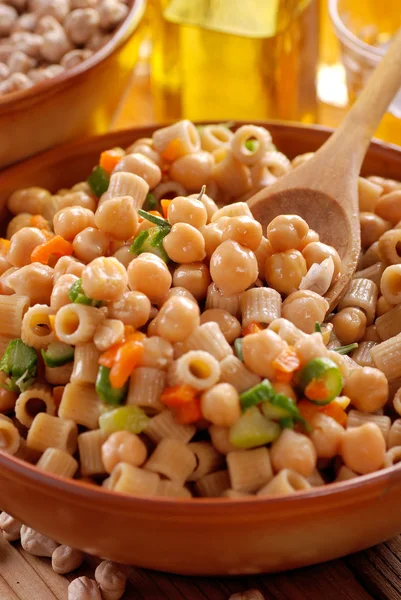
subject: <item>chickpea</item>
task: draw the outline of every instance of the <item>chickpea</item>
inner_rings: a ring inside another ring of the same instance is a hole
[[[100,18],[100,27],[105,30],[109,30],[114,28],[127,16],[128,12],[128,7],[117,0],[103,0],[98,6],[98,10]]]
[[[124,325],[122,321],[117,319],[106,319],[97,326],[93,339],[93,341],[96,347],[100,352],[104,352],[113,345],[122,341],[124,337]]]
[[[383,466],[385,457],[386,445],[382,432],[376,424],[372,423],[366,423],[360,426],[348,429],[344,433],[341,445],[341,455],[346,466],[353,471],[360,474],[367,474],[378,470]]]
[[[162,259],[150,253],[143,253],[129,264],[127,271],[128,275],[128,284],[131,290],[136,290],[141,292],[147,296],[152,303],[156,303],[163,299],[166,295],[171,286],[172,278],[167,266]]]
[[[105,600],[118,600],[123,596],[125,591],[127,578],[123,572],[113,563],[108,561],[103,561],[97,566],[95,573],[95,579],[98,584],[101,591],[102,597]]]
[[[373,341],[379,343],[382,341],[380,337],[377,332],[376,325],[371,325],[366,328],[365,333],[361,341]]]
[[[31,69],[36,66],[36,60],[29,57],[23,52],[19,51],[15,51],[11,56],[8,61],[8,65],[9,73],[27,73]]]
[[[73,257],[71,256],[64,256],[58,260],[54,269],[54,281],[56,282],[62,275],[67,274],[72,274],[79,278],[81,277],[83,269],[85,265]]]
[[[41,230],[31,227],[24,227],[14,234],[11,239],[9,249],[7,255],[7,260],[12,266],[19,267],[30,264],[31,262],[30,256],[34,249],[39,245],[45,242],[47,239]]]
[[[187,338],[200,323],[200,311],[198,305],[187,299],[181,296],[172,296],[164,303],[159,312],[156,319],[156,330],[158,335],[167,340],[173,343],[183,341]]]
[[[143,355],[139,362],[139,366],[161,369],[167,369],[173,360],[174,356],[174,352],[172,344],[167,340],[156,335],[156,336],[147,337],[142,342],[144,349]]]
[[[99,257],[90,262],[83,270],[82,275],[82,286],[85,293],[88,297],[108,302],[118,301],[126,291],[128,280],[126,269],[118,260],[112,257]]]
[[[233,240],[251,249],[251,250],[256,251],[260,244],[262,239],[262,228],[260,224],[252,218],[247,216],[239,216],[237,217],[232,217],[223,223],[222,228],[223,235],[222,236],[222,241]]]
[[[266,259],[265,274],[265,278],[269,286],[275,289],[280,293],[286,295],[290,294],[298,289],[302,279],[307,273],[306,261],[299,250],[287,250],[282,252],[273,254]]]
[[[203,203],[194,198],[187,198],[179,196],[172,200],[168,207],[168,219],[171,225],[178,223],[186,223],[198,229],[206,225],[207,219],[207,212]]]
[[[150,189],[154,188],[161,182],[162,174],[160,167],[152,160],[143,154],[139,153],[134,153],[130,154],[125,154],[121,159],[114,169],[113,174],[120,171],[133,173],[144,179],[148,184]]]
[[[119,431],[112,434],[102,445],[102,460],[107,472],[111,473],[114,468],[118,463],[123,462],[139,467],[146,461],[147,455],[147,450],[145,445],[137,435],[127,431]]]
[[[65,208],[69,206],[80,206],[88,209],[95,213],[96,207],[96,202],[94,198],[86,192],[82,190],[67,193],[60,198],[59,202],[60,204],[59,209]]]
[[[89,58],[93,55],[92,51],[88,49],[76,49],[68,52],[64,55],[59,64],[66,69],[70,69],[80,64]]]
[[[201,324],[208,322],[215,322],[218,324],[221,331],[229,344],[232,344],[236,338],[240,337],[241,333],[241,324],[236,318],[227,311],[223,309],[216,308],[206,310],[201,314],[200,321]]]
[[[93,8],[84,8],[80,9],[75,9],[68,14],[64,21],[65,32],[73,43],[78,46],[86,44],[97,29],[100,20],[99,13]]]
[[[75,256],[84,263],[88,263],[97,258],[104,256],[107,252],[110,242],[108,234],[92,227],[87,227],[78,234],[75,237],[73,241],[73,248]]]
[[[378,311],[385,309],[381,314],[383,314],[392,308],[392,305],[399,304],[401,301],[401,264],[395,264],[387,267],[383,272],[380,283],[380,289],[383,296],[378,300],[377,307],[377,316],[379,316]],[[382,306],[384,300],[387,304],[387,306]]]
[[[200,191],[203,184],[210,179],[214,162],[212,155],[208,152],[200,151],[199,152],[188,154],[174,161],[170,168],[169,175],[171,179],[180,183],[188,190],[193,191]]]
[[[278,439],[273,442],[270,452],[270,456],[274,470],[277,472],[283,469],[289,468],[306,477],[310,476],[316,467],[317,453],[312,441],[305,435],[296,432],[290,429],[284,429]]]
[[[374,212],[380,217],[386,221],[390,221],[393,226],[397,224],[401,219],[401,189],[399,189],[383,195],[379,197],[374,208]]]
[[[283,303],[282,308],[282,317],[290,321],[303,332],[310,334],[315,331],[315,322],[322,323],[329,308],[328,302],[316,293],[309,290],[303,290],[292,293],[288,296]]]
[[[82,231],[88,227],[94,228],[95,224],[95,217],[93,212],[89,209],[78,206],[70,206],[62,209],[56,213],[53,219],[53,223],[55,234],[63,237],[68,240],[72,240]]]
[[[396,304],[392,304],[388,302],[384,295],[383,295],[378,298],[376,306],[376,318],[382,316],[391,310],[396,306]],[[400,303],[401,301],[401,296],[400,298]],[[397,266],[399,265],[395,265],[393,266]]]
[[[341,270],[341,260],[339,256],[337,251],[331,246],[324,244],[320,242],[313,242],[306,245],[303,250],[302,254],[305,259],[308,271],[314,263],[321,264],[325,259],[331,257],[334,263],[334,267],[333,280],[337,277]]]
[[[30,10],[35,13],[39,17],[49,15],[55,18],[61,23],[65,19],[69,12],[69,0],[30,0]]]
[[[297,396],[294,390],[290,384],[289,383],[281,382],[276,382],[272,382],[272,384],[273,388],[277,394],[283,394],[296,402],[297,400]]]
[[[311,420],[312,431],[310,438],[314,445],[317,453],[318,458],[332,458],[339,454],[344,432],[343,427],[336,422],[333,418],[323,413],[317,413]]]
[[[343,393],[350,398],[352,404],[357,410],[370,413],[375,413],[385,406],[388,398],[389,391],[389,387],[387,379],[383,372],[375,368],[369,367],[363,367],[358,369],[354,369],[350,374],[345,383]]]
[[[239,449],[231,444],[230,439],[230,429],[226,427],[222,427],[215,425],[211,425],[208,430],[211,438],[212,443],[215,449],[222,454],[227,454],[234,451]]]
[[[301,252],[303,251],[308,244],[313,243],[319,242],[320,240],[319,234],[315,231],[311,229],[310,228],[307,234],[303,239],[298,248]]]
[[[11,32],[15,23],[17,22],[18,16],[18,12],[14,7],[1,4],[0,7],[0,37],[4,36],[8,36]]]
[[[55,572],[59,574],[66,574],[79,568],[84,560],[84,553],[80,551],[64,545],[61,545],[53,552],[52,557],[52,567]]]
[[[363,338],[366,329],[367,321],[366,315],[361,309],[354,307],[348,307],[339,311],[331,320],[334,328],[333,331],[341,343],[344,345],[359,341]]]
[[[195,298],[191,292],[185,288],[180,286],[176,286],[171,288],[168,292],[167,296],[164,301],[168,299],[173,296],[179,296],[184,297],[190,300],[196,304],[197,302]],[[157,316],[155,315],[150,315],[153,316]]]
[[[238,420],[241,415],[241,410],[238,391],[230,384],[226,383],[220,383],[203,393],[201,397],[201,408],[203,417],[215,425],[223,427],[230,427]]]
[[[50,306],[56,311],[60,309],[63,306],[70,303],[71,301],[68,294],[74,282],[78,280],[78,276],[71,274],[64,274],[59,277],[55,283],[51,293],[50,302]]]
[[[231,296],[244,291],[255,282],[258,276],[258,267],[255,255],[251,250],[232,240],[228,240],[220,244],[213,254],[210,261],[210,272],[212,279],[221,292],[226,296]]]
[[[323,341],[323,337],[319,332],[315,332],[310,335],[303,337],[298,341],[296,342],[295,347],[296,352],[301,362],[302,366],[311,360],[317,358],[321,357],[325,357],[328,355],[328,351]]]
[[[286,342],[279,337],[276,333],[268,329],[258,333],[246,335],[243,339],[242,346],[244,363],[248,369],[263,377],[273,378],[276,370],[272,367],[272,363],[277,357],[287,346]]]
[[[206,297],[208,286],[210,285],[211,281],[209,270],[206,265],[200,262],[180,265],[175,269],[173,276],[173,286],[177,286],[182,287],[189,291],[197,301],[201,301]]]
[[[68,600],[101,600],[102,598],[101,593],[97,584],[95,580],[90,579],[86,576],[82,576],[75,579],[69,584],[68,589]]]
[[[213,253],[216,249],[222,242],[222,231],[221,227],[219,223],[211,223],[200,228],[199,232],[200,231],[204,239],[205,243],[205,247],[206,257],[210,260]]]
[[[25,295],[29,297],[32,305],[37,304],[45,304],[49,305],[53,284],[53,269],[49,266],[38,263],[33,263],[18,269],[12,273],[7,274],[6,280],[7,286],[14,290],[17,295]]]
[[[170,233],[165,237],[163,242],[164,248],[168,255],[174,262],[181,263],[188,263],[202,261],[205,256],[205,242],[201,233],[191,225],[184,223],[177,223],[172,226]]]
[[[109,303],[108,307],[109,311],[109,317],[115,319],[121,320],[126,325],[131,325],[135,328],[139,328],[146,324],[149,318],[151,307],[151,303],[149,299],[145,294],[138,291],[126,291],[118,301]]]
[[[124,196],[107,200],[99,206],[95,214],[95,222],[97,227],[101,230],[111,235],[118,240],[127,240],[135,235],[138,225],[138,219],[137,212],[134,207],[134,200],[129,196]]]
[[[267,227],[267,238],[275,252],[282,252],[293,249],[297,249],[308,233],[309,227],[305,220],[297,215],[279,215],[272,220]]]
[[[362,248],[367,248],[375,242],[387,231],[391,228],[391,223],[385,220],[373,213],[365,212],[361,212],[359,217],[360,221],[361,235],[361,242]]]
[[[21,213],[40,214],[45,204],[51,196],[49,191],[40,187],[31,187],[18,190],[12,193],[7,202],[7,206],[10,212],[15,215],[19,215]]]
[[[207,194],[203,193],[200,200],[205,207],[205,208],[207,212],[207,222],[210,223],[213,216],[217,211],[218,207],[214,200]],[[198,199],[199,195],[200,194],[192,194],[187,197],[190,198]]]

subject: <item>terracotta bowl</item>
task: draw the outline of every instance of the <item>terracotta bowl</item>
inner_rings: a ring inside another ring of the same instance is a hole
[[[212,499],[181,500],[136,498],[48,475],[19,460],[0,453],[0,507],[28,525],[61,542],[100,556],[142,567],[184,574],[210,575],[247,574],[285,570],[328,560],[361,550],[398,534],[401,530],[401,513],[399,509],[401,494],[401,468],[393,467],[368,476],[285,497],[266,499],[251,498],[238,500]],[[83,142],[66,145],[40,155],[0,174],[0,202],[4,203],[8,195],[17,188],[35,184],[54,189],[70,185],[86,177],[97,160],[101,150],[114,145],[126,146],[136,138],[149,135],[152,129],[144,128],[114,133]],[[330,133],[326,129],[275,124],[267,124],[278,147],[290,156],[317,149]],[[366,173],[395,177],[401,172],[401,149],[374,142],[371,147],[364,169]]]
[[[46,81],[27,90],[0,96],[0,168],[58,144],[78,137],[103,133],[109,129],[110,123],[129,80],[138,55],[140,36],[135,33],[145,9],[146,0],[132,0],[129,14],[108,43],[83,64],[69,70],[53,80]]]

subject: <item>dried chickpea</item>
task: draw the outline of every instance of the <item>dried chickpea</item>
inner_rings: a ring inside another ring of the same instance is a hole
[[[118,301],[127,289],[128,278],[126,269],[118,260],[112,257],[99,257],[90,262],[83,270],[82,275],[82,287],[86,295],[91,298],[108,302]]]
[[[216,249],[222,242],[222,229],[219,223],[210,223],[200,228],[199,232],[200,231],[204,239],[206,256],[209,260]]]
[[[141,292],[147,296],[152,303],[156,303],[163,299],[166,295],[171,286],[172,281],[172,277],[165,263],[158,257],[149,253],[143,253],[129,264],[127,271],[128,277],[128,284],[131,290],[135,290]]]
[[[68,600],[102,600],[102,596],[96,581],[92,580],[85,576],[74,579],[69,585],[68,588]]]
[[[273,442],[270,452],[270,457],[274,471],[278,472],[282,469],[289,468],[306,477],[310,476],[316,467],[317,453],[314,445],[310,439],[305,435],[296,432],[290,429],[284,429],[278,439]]]
[[[212,424],[223,427],[230,427],[238,420],[241,415],[241,410],[238,391],[230,384],[226,383],[220,383],[203,393],[201,397],[201,408],[204,418],[211,422]]]
[[[306,262],[300,251],[296,250],[287,250],[282,252],[276,253],[270,256],[266,259],[265,272],[265,278],[268,285],[275,289],[280,293],[286,295],[290,294],[298,289],[302,279],[306,275],[307,271]]]
[[[103,561],[97,566],[95,573],[95,578],[101,591],[103,600],[119,600],[124,595],[127,577],[125,575],[115,564],[109,561]]]
[[[331,320],[334,328],[333,331],[341,343],[341,344],[345,345],[360,341],[363,337],[365,333],[367,322],[366,315],[361,309],[354,307],[348,307],[339,311]]]
[[[297,215],[279,215],[272,220],[267,227],[267,238],[275,252],[284,252],[284,251],[298,248],[308,233],[309,227],[305,220]]]
[[[260,244],[262,239],[262,226],[252,218],[247,216],[229,217],[222,225],[222,241],[233,240],[249,248],[254,251],[256,251]]]
[[[387,310],[391,309],[393,305],[399,304],[401,301],[401,264],[395,264],[387,267],[383,272],[380,283],[380,290],[383,295],[378,301],[377,306],[377,311],[382,310],[383,307],[379,306],[379,303],[383,299],[387,302],[389,307]],[[378,311],[376,316],[380,316]]]
[[[178,196],[172,200],[168,207],[167,217],[171,225],[178,223],[186,223],[198,229],[207,224],[207,212],[204,204],[200,201],[194,198]]]
[[[216,308],[214,309],[208,309],[203,312],[200,318],[200,323],[202,324],[208,322],[215,322],[218,324],[221,331],[229,344],[232,344],[236,338],[240,337],[241,333],[241,325],[237,318],[236,318],[227,311],[223,309]]]
[[[244,291],[255,282],[258,276],[258,266],[255,255],[250,249],[232,240],[227,240],[220,244],[212,255],[210,262],[210,272],[212,279],[221,292],[226,296],[231,296]]]
[[[361,232],[361,242],[362,248],[367,248],[375,242],[387,231],[391,228],[391,223],[383,219],[374,213],[362,212],[359,217]]]
[[[345,382],[343,393],[350,398],[352,404],[357,410],[369,413],[375,413],[385,406],[388,398],[389,389],[388,382],[385,375],[379,369],[368,367],[361,367],[363,368],[353,370]]]
[[[75,570],[80,567],[84,560],[84,553],[80,551],[65,545],[61,545],[53,551],[52,558],[52,567],[55,572],[59,574],[66,574],[71,572]]]
[[[84,263],[88,263],[97,258],[103,257],[107,252],[110,242],[110,238],[108,234],[92,227],[87,227],[75,236],[73,243],[73,248],[75,256]]]
[[[64,20],[64,28],[71,41],[76,45],[84,45],[90,38],[96,30],[99,24],[100,19],[99,14],[94,8],[82,8],[71,11]]]
[[[276,333],[268,329],[258,333],[246,335],[243,339],[242,346],[244,363],[251,371],[263,377],[273,378],[275,374],[275,370],[272,363],[275,359],[287,346],[286,342],[279,337]]]
[[[111,318],[120,320],[126,325],[131,325],[135,328],[139,328],[146,324],[149,319],[151,307],[151,303],[148,297],[143,293],[139,291],[126,291],[119,300],[108,304],[109,316]]]
[[[187,298],[180,296],[172,296],[162,306],[156,318],[156,331],[159,336],[173,343],[183,341],[187,338],[200,323],[200,313],[199,306]]]
[[[88,227],[94,228],[95,224],[95,220],[94,213],[89,209],[78,206],[70,206],[62,209],[55,214],[53,221],[54,231],[56,235],[60,235],[68,240],[72,240],[82,231]]]
[[[11,239],[7,255],[7,260],[12,266],[19,267],[30,264],[31,262],[30,256],[34,249],[39,245],[45,242],[47,239],[43,232],[37,228],[29,227],[24,227],[14,234]]]
[[[198,302],[206,298],[208,286],[210,285],[211,281],[209,270],[202,262],[197,262],[188,264],[178,265],[173,274],[173,286],[178,287],[176,286],[182,287],[189,291]]]
[[[112,434],[102,445],[102,459],[107,472],[111,473],[115,466],[121,462],[125,462],[135,466],[140,466],[146,461],[147,455],[147,448],[140,438],[136,435],[127,431],[119,431]]]
[[[95,222],[97,227],[101,230],[111,235],[118,240],[127,240],[136,234],[138,223],[138,219],[137,212],[134,207],[134,202],[132,197],[128,196],[123,196],[107,200],[98,207],[95,214]]]
[[[393,226],[397,224],[401,219],[401,189],[399,189],[383,195],[379,197],[374,208],[374,212],[380,217],[386,221],[390,221]]]
[[[341,260],[339,256],[337,251],[331,246],[324,244],[320,242],[312,242],[305,246],[303,250],[302,249],[302,254],[305,259],[308,271],[314,263],[321,264],[324,260],[330,257],[332,258],[334,263],[333,281],[341,271]]]
[[[128,6],[122,3],[117,0],[102,0],[98,6],[98,10],[100,18],[100,28],[107,30],[113,29],[117,25],[127,16],[128,12]]]
[[[186,223],[177,223],[172,226],[169,234],[165,237],[163,242],[164,248],[171,260],[178,263],[188,263],[202,261],[205,256],[205,242],[201,233],[194,227]]]
[[[184,186],[188,191],[200,191],[203,184],[210,179],[214,162],[212,155],[208,152],[200,151],[199,152],[188,154],[174,161],[170,168],[169,174],[170,178]]]
[[[344,432],[344,428],[328,415],[318,412],[311,420],[312,431],[310,438],[314,445],[317,453],[318,458],[332,458],[339,453]]]
[[[367,474],[379,470],[383,466],[385,457],[386,445],[382,432],[375,423],[366,423],[358,427],[347,429],[344,433],[341,445],[341,455],[346,466],[358,474]]]
[[[292,293],[288,296],[283,303],[282,308],[282,317],[290,321],[303,332],[310,334],[315,331],[315,322],[322,323],[329,308],[328,302],[316,293],[309,290],[303,290]]]

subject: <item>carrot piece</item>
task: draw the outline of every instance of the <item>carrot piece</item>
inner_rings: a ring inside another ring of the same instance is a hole
[[[200,402],[200,398],[194,398],[192,401],[181,405],[181,406],[176,409],[175,414],[176,420],[181,424],[187,424],[194,423],[202,419],[203,417],[201,410]]]
[[[297,403],[297,407],[302,416],[310,426],[310,422],[314,416],[322,407],[312,403],[307,400],[302,400]]]
[[[293,377],[293,373],[292,372],[288,372],[277,370],[275,374],[275,379],[277,382],[286,383],[290,383]]]
[[[124,339],[125,339],[129,336],[134,334],[136,332],[135,328],[131,325],[125,325],[124,328]]]
[[[184,384],[182,385],[178,385],[167,388],[164,390],[160,398],[162,403],[169,407],[179,407],[183,405],[193,401],[195,399],[197,392],[193,387],[189,385]]]
[[[292,378],[293,374],[300,366],[300,360],[298,356],[293,347],[289,346],[289,347],[284,349],[273,362],[272,365],[276,370],[275,377],[277,381],[284,382],[290,382]]]
[[[168,212],[168,208],[172,201],[173,200],[163,199],[160,202],[161,208],[162,206],[163,216],[166,220],[167,218]]]
[[[123,341],[112,346],[107,350],[101,354],[98,360],[98,364],[106,367],[111,368],[115,362],[118,350],[124,345]]]
[[[165,149],[161,154],[161,157],[165,160],[172,162],[185,154],[185,149],[184,151],[183,143],[178,139],[172,139],[169,143]]]
[[[341,425],[345,426],[347,422],[347,414],[343,408],[336,402],[332,402],[320,408],[320,412],[321,412],[331,417]]]
[[[254,322],[250,322],[244,329],[243,327],[241,334],[243,338],[247,335],[257,333],[264,329],[263,328],[260,323]]]
[[[5,238],[0,238],[0,255],[4,255],[7,254],[8,251],[10,246],[10,240],[9,240]]]
[[[121,388],[127,381],[142,357],[144,349],[142,344],[136,341],[130,341],[123,344],[122,346],[117,352],[114,364],[111,368],[109,376],[111,386],[115,388]]]
[[[101,153],[100,158],[99,164],[106,172],[111,173],[124,155],[125,154],[123,150],[119,148],[113,148],[115,149],[108,150]]]
[[[147,337],[146,336],[144,333],[137,331],[132,332],[134,333],[130,333],[130,334],[125,336],[124,341],[125,342],[140,342]]]
[[[30,227],[32,227],[37,228],[42,230],[43,229],[49,230],[49,224],[47,220],[41,215],[37,214],[32,216],[30,220]]]
[[[328,397],[328,392],[326,386],[324,382],[313,379],[305,388],[305,394],[308,399],[316,401],[325,401]]]
[[[155,210],[150,210],[152,211],[147,211],[149,214],[160,217],[161,218],[163,218],[163,216],[159,211]]]
[[[52,255],[59,256],[71,256],[73,253],[73,247],[71,243],[67,241],[60,235],[56,235],[47,241],[39,245],[35,248],[31,254],[31,262],[38,262],[42,264],[48,264],[49,260]]]

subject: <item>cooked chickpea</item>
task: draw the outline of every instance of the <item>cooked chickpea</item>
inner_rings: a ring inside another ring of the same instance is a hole
[[[231,444],[230,439],[230,429],[226,427],[222,427],[215,425],[211,425],[208,430],[211,438],[212,443],[215,449],[222,454],[227,454],[234,451],[239,449]]]
[[[334,328],[333,331],[341,343],[341,344],[345,345],[360,341],[363,337],[365,333],[367,322],[366,314],[361,309],[354,307],[348,307],[339,311],[331,320]]]
[[[256,251],[260,244],[262,239],[262,226],[252,218],[247,216],[230,217],[222,224],[222,241],[233,240],[249,248],[254,251]]]
[[[270,452],[270,456],[273,468],[277,472],[286,468],[291,469],[306,477],[310,476],[316,467],[317,453],[313,443],[307,436],[296,432],[290,429],[284,429],[278,439],[273,442]]]
[[[179,286],[171,287],[164,301],[168,299],[173,296],[179,296],[184,297],[190,300],[196,304],[197,302],[195,298],[191,292],[187,289],[183,287]],[[153,316],[157,316],[155,315],[150,315]]]
[[[369,367],[363,367],[358,369],[353,370],[345,382],[343,393],[350,398],[352,404],[357,410],[370,413],[376,412],[385,406],[388,398],[389,391],[389,387],[387,379],[383,372],[375,368]]]
[[[203,184],[210,179],[214,162],[212,155],[208,152],[200,151],[199,152],[188,154],[174,161],[170,168],[169,174],[171,179],[178,182],[190,191],[200,191]]]
[[[73,243],[73,248],[75,256],[84,263],[88,263],[97,258],[103,257],[107,252],[110,242],[110,238],[107,233],[91,227],[87,227],[75,236]]]
[[[18,190],[12,193],[7,202],[7,207],[12,214],[17,215],[24,212],[32,214],[41,214],[43,208],[45,204],[51,196],[49,191],[40,187],[31,187]]]
[[[37,304],[49,304],[53,285],[53,268],[36,262],[15,270],[13,273],[7,274],[6,280],[7,286],[14,290],[17,295],[25,295],[29,297],[32,305]]]
[[[306,262],[301,253],[297,250],[287,250],[282,252],[273,254],[266,259],[265,272],[265,278],[268,285],[275,289],[280,293],[286,295],[290,294],[298,289],[302,279],[306,275],[307,271]]]
[[[272,384],[273,388],[277,394],[283,394],[289,398],[290,398],[296,402],[297,400],[297,396],[294,389],[293,388],[289,383],[281,382],[276,382],[272,382]]]
[[[309,227],[305,220],[297,215],[279,215],[272,220],[267,227],[267,238],[275,252],[284,252],[284,251],[298,248],[308,233]]]
[[[55,283],[51,293],[50,302],[50,306],[56,311],[63,306],[67,304],[71,303],[71,301],[68,294],[74,282],[78,280],[78,276],[71,274],[64,274],[59,277]]]
[[[221,331],[229,344],[232,344],[236,338],[240,337],[241,333],[241,325],[237,318],[236,318],[227,311],[223,309],[216,308],[205,310],[202,314],[200,320],[201,324],[208,322],[215,322],[218,324]]]
[[[207,212],[203,203],[194,198],[187,198],[179,196],[172,200],[168,207],[168,219],[171,225],[178,223],[186,223],[198,229],[207,224]]]
[[[366,328],[365,333],[361,341],[373,341],[379,343],[382,341],[379,335],[378,336],[376,325],[371,325]]]
[[[382,316],[391,310],[396,306],[396,304],[392,304],[388,302],[384,295],[383,295],[378,298],[376,306],[376,318]],[[400,301],[401,303],[401,299],[400,297]]]
[[[374,213],[362,212],[359,217],[361,232],[361,242],[362,248],[367,248],[375,242],[387,231],[391,228],[391,223],[383,219]]]
[[[320,242],[312,242],[307,244],[302,251],[302,254],[305,259],[308,271],[314,263],[321,264],[324,260],[330,257],[332,258],[334,263],[333,281],[341,271],[341,260],[339,256],[337,251],[331,246],[324,244]]]
[[[328,302],[316,293],[309,290],[303,290],[292,293],[288,296],[283,303],[282,308],[282,317],[290,321],[303,332],[310,334],[315,331],[315,322],[322,323],[329,308]]]
[[[202,261],[205,256],[205,242],[201,233],[191,225],[184,223],[177,223],[172,226],[170,233],[165,237],[163,242],[164,248],[168,255],[174,262],[181,263],[188,263]]]
[[[97,326],[93,339],[94,344],[99,351],[103,352],[113,345],[122,341],[124,337],[124,325],[122,321],[117,319],[106,319]]]
[[[259,276],[263,280],[265,276],[265,267],[267,258],[274,253],[273,249],[270,243],[266,238],[262,237],[261,241],[258,247],[254,252],[258,264]]]
[[[158,335],[173,343],[183,341],[187,338],[200,323],[200,313],[199,306],[187,298],[180,296],[172,296],[162,306],[156,318],[156,331]]]
[[[34,249],[39,245],[48,240],[42,231],[36,228],[30,227],[24,227],[14,234],[11,239],[7,255],[7,260],[12,266],[19,267],[30,264],[31,262],[30,256]]]
[[[205,244],[205,250],[207,259],[211,260],[210,259],[213,253],[216,249],[222,242],[222,229],[219,223],[211,223],[204,226],[199,230],[204,238]]]
[[[156,335],[145,338],[142,342],[144,349],[142,356],[139,363],[139,366],[161,369],[167,369],[173,360],[174,356],[174,352],[172,344],[167,340]]]
[[[59,209],[65,208],[71,206],[80,206],[88,209],[95,213],[96,207],[96,202],[94,198],[86,192],[82,190],[79,190],[74,192],[70,192],[61,197]]]
[[[241,410],[238,391],[230,384],[226,383],[220,383],[203,393],[201,397],[201,408],[203,417],[215,425],[223,427],[230,427],[238,420],[241,415]]]
[[[112,257],[99,257],[90,262],[83,270],[82,275],[82,286],[84,291],[87,296],[94,299],[109,302],[118,301],[122,296],[127,288],[128,279],[125,267],[116,259]]]
[[[135,255],[130,251],[130,247],[127,245],[123,245],[113,253],[113,255],[120,263],[124,265],[127,270],[129,263],[135,258]]]
[[[386,449],[386,444],[382,433],[379,427],[374,423],[366,423],[360,426],[348,429],[344,433],[341,445],[341,455],[346,466],[356,473],[365,474],[376,471],[383,467]]]
[[[96,211],[95,216],[95,222],[97,227],[101,230],[109,234],[118,240],[127,240],[136,234],[138,223],[138,218],[132,197],[128,196],[123,196],[107,200],[100,205]]]
[[[286,342],[278,335],[272,331],[267,329],[257,333],[246,335],[243,339],[242,345],[244,364],[253,372],[263,377],[273,378],[275,374],[275,370],[272,363],[277,357],[287,346]]]
[[[108,307],[109,311],[109,317],[120,320],[126,325],[130,325],[135,328],[139,328],[146,324],[149,319],[151,307],[151,303],[148,297],[143,293],[139,291],[126,291],[118,301],[109,303]]]
[[[395,264],[387,267],[383,272],[380,283],[380,289],[383,296],[378,300],[377,307],[377,312],[384,309],[383,300],[387,302],[389,308],[383,312],[391,309],[393,304],[394,305],[401,303],[401,264]],[[379,305],[380,300],[381,304]]]
[[[317,358],[321,357],[325,357],[328,355],[328,351],[323,341],[323,338],[320,332],[311,333],[311,335],[305,336],[298,340],[295,344],[295,349],[298,357],[299,357],[302,366],[311,360]]]
[[[203,193],[201,196],[200,200],[205,207],[205,208],[207,212],[207,221],[209,224],[213,216],[217,211],[218,207],[214,200],[207,194]],[[193,198],[198,199],[199,195],[200,194],[192,194],[187,197],[189,198]]]
[[[213,254],[210,261],[210,272],[212,279],[221,292],[226,296],[231,296],[244,291],[255,282],[258,276],[258,267],[255,255],[251,250],[232,240],[228,240],[220,244]]]
[[[119,431],[110,435],[110,436],[102,446],[102,459],[107,472],[111,473],[114,468],[118,463],[123,462],[136,466],[141,466],[145,461],[147,457],[147,450],[145,445],[137,435],[127,431]]]
[[[83,269],[85,265],[72,256],[64,256],[58,260],[54,269],[54,281],[57,282],[58,278],[65,274],[72,274],[79,278],[81,277]]]
[[[298,249],[302,252],[306,246],[312,243],[320,242],[320,238],[318,233],[315,231],[311,229],[310,228],[307,234],[303,239],[300,245],[299,245]]]
[[[166,264],[158,257],[150,253],[143,253],[129,264],[127,271],[128,275],[128,284],[131,290],[139,291],[146,295],[152,303],[157,303],[165,297],[171,286],[172,281],[172,277]]]
[[[189,291],[197,301],[201,301],[206,297],[208,286],[210,285],[211,281],[209,270],[206,265],[200,262],[188,264],[180,265],[175,269],[173,276],[173,285],[176,286],[182,287]]]
[[[390,221],[393,226],[397,224],[401,219],[401,189],[399,189],[383,195],[379,197],[376,203],[374,208],[374,212],[380,217],[386,221]]]
[[[130,153],[123,156],[112,172],[115,173],[120,171],[133,173],[144,179],[148,184],[150,189],[152,189],[160,183],[162,176],[160,167],[152,160],[147,156],[139,152],[137,153]]]
[[[73,240],[80,232],[89,227],[93,228],[95,225],[95,220],[94,213],[89,209],[78,206],[70,206],[62,209],[56,213],[53,219],[53,224],[56,235],[60,235],[68,240]]]
[[[311,419],[312,432],[310,438],[314,445],[317,453],[318,458],[332,458],[339,454],[342,440],[344,433],[344,428],[331,417],[319,412]]]

